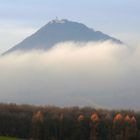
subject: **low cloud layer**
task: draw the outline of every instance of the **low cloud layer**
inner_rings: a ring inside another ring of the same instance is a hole
[[[140,79],[140,51],[139,47],[135,48],[130,48],[124,45],[115,44],[111,42],[95,43],[91,42],[87,43],[81,43],[65,42],[67,43],[62,43],[55,46],[52,49],[45,52],[41,51],[23,52],[17,52],[7,55],[0,57],[0,102],[10,102],[21,103],[51,105],[68,106],[70,105],[102,107],[109,108],[116,108],[139,109],[140,103],[139,101],[140,97],[140,85],[139,87]]]

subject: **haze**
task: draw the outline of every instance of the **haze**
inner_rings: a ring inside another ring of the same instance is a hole
[[[139,48],[132,49],[124,45],[120,45],[107,41],[108,42],[96,43],[92,42],[86,43],[79,43],[67,42],[59,44],[55,46],[47,52],[41,51],[23,52],[17,52],[4,56],[0,57],[0,71],[1,75],[0,82],[1,83],[0,88],[1,89],[0,100],[2,102],[14,102],[19,103],[38,104],[42,105],[43,104],[55,105],[64,106],[76,105],[81,106],[93,106],[97,107],[118,108],[138,109],[140,104],[139,101],[140,96],[139,93],[140,89],[139,84],[140,80],[139,73],[140,68],[139,57],[140,52]]]
[[[8,102],[23,104],[21,103],[45,105],[72,106],[78,105],[79,106],[90,106],[106,108],[110,108],[139,109],[140,103],[139,101],[140,97],[139,93],[140,89],[139,82],[140,84],[140,49],[139,45],[140,29],[140,20],[139,16],[140,10],[140,0],[110,0],[106,1],[96,0],[73,0],[69,1],[63,0],[41,0],[37,1],[33,0],[26,0],[22,1],[16,0],[13,1],[9,0],[0,0],[0,54],[5,52],[30,35],[31,35],[41,27],[56,17],[59,19],[66,19],[82,23],[93,29],[98,30],[106,34],[122,41],[124,44],[120,43],[116,44],[110,41],[100,42],[77,43],[73,42],[62,42],[47,51],[37,50],[25,52],[21,51],[17,51],[7,55],[0,56],[0,102]]]

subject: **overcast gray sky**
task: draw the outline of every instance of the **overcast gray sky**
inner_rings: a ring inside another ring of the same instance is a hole
[[[26,37],[34,32],[49,21],[55,18],[56,16],[60,18],[64,18],[76,21],[81,22],[95,29],[95,30],[99,30],[103,32],[113,36],[131,45],[135,45],[139,44],[140,28],[140,20],[139,16],[140,10],[140,0],[109,0],[105,1],[101,0],[72,0],[68,1],[64,0],[26,0],[22,1],[18,0],[0,0],[0,54],[22,40]]]

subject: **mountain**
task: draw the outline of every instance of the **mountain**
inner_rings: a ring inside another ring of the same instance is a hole
[[[43,49],[45,50],[50,48],[56,44],[62,42],[71,41],[80,42],[99,41],[111,40],[117,42],[117,43],[121,43],[121,41],[107,35],[99,31],[96,31],[90,28],[83,24],[76,22],[70,21],[65,19],[61,20],[56,19],[51,21],[47,24],[32,35],[23,40],[22,42],[16,45],[12,48],[8,50],[8,51],[3,54],[6,54],[14,51],[21,50],[26,51],[34,49]]]

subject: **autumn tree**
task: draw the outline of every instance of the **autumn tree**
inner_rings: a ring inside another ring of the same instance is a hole
[[[114,135],[115,140],[123,140],[124,131],[123,130],[124,125],[123,122],[124,124],[123,116],[119,113],[115,115],[117,116],[114,117],[113,123]]]
[[[32,136],[34,140],[43,140],[43,134],[44,136],[43,132],[43,128],[44,116],[42,112],[40,111],[36,112],[33,116],[32,121]]]
[[[134,116],[130,119],[130,133],[131,131],[130,135],[130,139],[132,140],[136,140],[137,130],[137,122]]]
[[[129,140],[131,131],[130,130],[130,124],[131,120],[129,116],[127,114],[124,119],[124,140]]]
[[[90,140],[97,140],[99,135],[99,133],[98,128],[100,123],[100,119],[97,113],[93,113],[90,118],[90,130],[91,128],[90,133]]]
[[[74,139],[84,140],[88,140],[89,138],[90,131],[89,128],[89,122],[86,117],[82,114],[81,114],[77,117],[77,121],[74,123],[76,123],[75,127],[76,125],[75,130],[74,135],[75,133]]]

